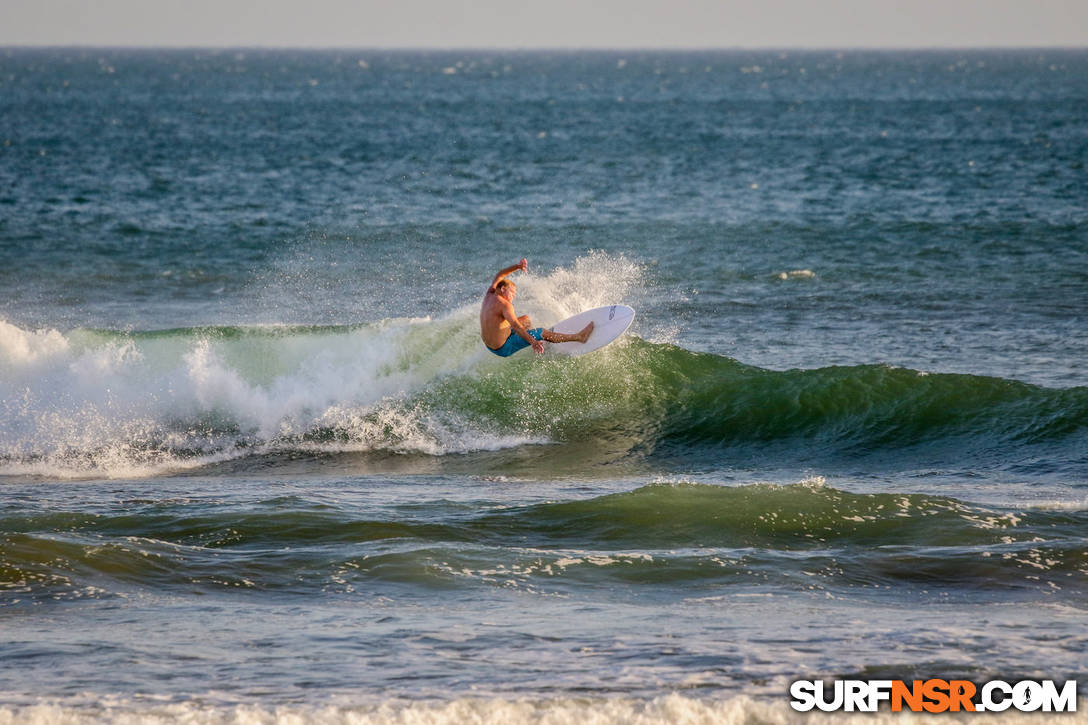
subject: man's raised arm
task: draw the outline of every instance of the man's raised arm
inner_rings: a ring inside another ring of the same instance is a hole
[[[519,263],[501,270],[494,278],[489,288],[488,292],[494,292],[496,286],[501,280],[518,270],[527,271],[527,261],[524,257]]]

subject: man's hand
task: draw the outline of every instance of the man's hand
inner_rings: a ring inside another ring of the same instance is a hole
[[[518,268],[524,272],[527,272],[527,258],[522,258],[518,264]]]
[[[544,345],[542,341],[534,339],[532,345],[534,352],[538,355],[544,354]]]

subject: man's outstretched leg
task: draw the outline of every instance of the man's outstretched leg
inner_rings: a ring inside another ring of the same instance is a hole
[[[566,342],[577,342],[584,343],[589,339],[595,324],[591,322],[579,332],[574,334],[557,333],[550,330],[543,330],[542,335],[543,339],[549,342],[557,343]]]

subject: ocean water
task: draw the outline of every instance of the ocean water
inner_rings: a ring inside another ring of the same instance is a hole
[[[0,722],[794,722],[787,687],[795,678],[1076,679],[1088,693],[1088,51],[563,53],[191,50],[0,49]],[[516,306],[544,326],[589,307],[625,302],[639,313],[628,335],[600,352],[576,358],[492,357],[478,340],[478,301],[495,271],[527,257]]]

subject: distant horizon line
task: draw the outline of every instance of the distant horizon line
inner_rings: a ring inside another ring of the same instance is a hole
[[[748,52],[755,51],[778,52],[894,52],[1039,51],[1088,51],[1088,45],[1000,45],[868,46],[864,45],[846,46],[824,45],[801,46],[775,45],[732,46],[491,46],[478,45],[452,46],[308,45],[253,45],[177,44],[144,45],[136,44],[57,43],[0,43],[0,50],[170,50],[176,51],[197,50],[222,51],[295,51],[406,52],[597,52],[608,53],[631,52],[655,53],[706,52]]]

